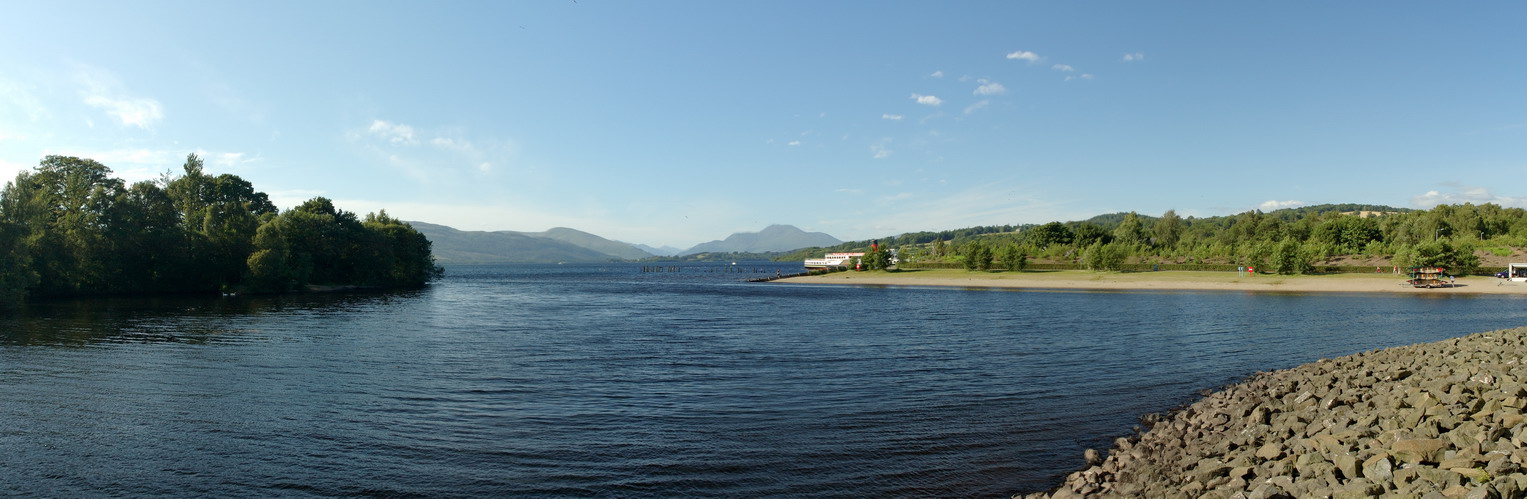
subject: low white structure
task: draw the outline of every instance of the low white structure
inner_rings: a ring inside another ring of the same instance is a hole
[[[1517,282],[1527,282],[1527,263],[1509,263],[1507,270],[1507,280]]]
[[[862,252],[845,253],[827,253],[823,259],[808,259],[804,260],[804,267],[810,269],[816,269],[846,266],[850,260],[862,257],[866,254]]]

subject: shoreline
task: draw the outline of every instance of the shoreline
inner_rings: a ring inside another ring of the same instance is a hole
[[[930,269],[887,272],[842,272],[813,276],[791,277],[771,281],[780,283],[878,286],[951,287],[989,289],[1028,289],[1116,291],[1221,291],[1412,294],[1420,295],[1485,294],[1518,294],[1527,296],[1527,283],[1515,283],[1492,277],[1476,276],[1457,277],[1456,286],[1437,288],[1416,288],[1406,283],[1406,276],[1387,273],[1365,274],[1298,275],[1261,274],[1252,276],[1231,272],[1199,271],[1121,272],[1098,272],[1073,270],[1004,272],[980,272],[946,269]]]
[[[1438,497],[1527,497],[1527,391],[1520,382],[1527,377],[1527,327],[1486,332],[1441,341],[1374,350],[1254,375],[1209,394],[1182,409],[1141,417],[1148,430],[1118,439],[1106,454],[1089,449],[1080,457],[1087,467],[1068,475],[1056,490],[1018,495],[1014,498],[1111,497]]]

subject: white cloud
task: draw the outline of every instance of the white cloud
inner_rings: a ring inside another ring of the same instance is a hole
[[[977,81],[982,84],[976,89],[974,90],[973,95],[999,95],[1005,93],[1006,91],[1004,86],[997,82],[984,79],[981,79]]]
[[[1262,203],[1257,207],[1264,212],[1268,212],[1280,209],[1302,206],[1306,203],[1301,201],[1291,200],[1280,201],[1276,200],[1270,200]]]
[[[917,103],[926,105],[935,106],[942,104],[942,99],[931,95],[923,95],[914,93],[910,95]]]
[[[157,100],[146,98],[135,98],[115,99],[99,95],[91,95],[84,100],[86,104],[103,109],[107,114],[116,118],[124,125],[146,128],[163,118],[163,114],[161,106]]]
[[[1075,79],[1090,80],[1095,76],[1089,73],[1084,73],[1084,74],[1072,76],[1069,75],[1065,77],[1064,81],[1071,81]]]
[[[78,64],[75,74],[75,78],[83,88],[80,92],[84,103],[92,107],[102,109],[106,114],[115,118],[125,126],[135,126],[142,129],[146,129],[164,118],[162,106],[156,99],[129,95],[115,75],[105,70]]]
[[[851,194],[859,194],[863,192],[863,189],[853,188],[839,188],[835,190],[835,192]]]
[[[892,140],[888,138],[885,138],[870,146],[869,149],[871,151],[873,159],[884,159],[892,156],[892,151],[888,148]]]
[[[944,74],[942,70],[937,70],[929,75],[930,77],[935,78],[943,78]]]
[[[898,121],[904,118],[902,115],[885,113],[887,114],[883,114],[881,118],[885,120],[889,120]]]
[[[1140,52],[1136,52],[1132,53],[1127,53],[1122,57],[1122,61],[1127,62],[1131,62],[1142,61],[1145,59],[1145,55]]]
[[[394,144],[410,144],[414,143],[414,131],[412,127],[402,124],[396,124],[381,120],[374,120],[368,129],[368,132],[383,138]]]
[[[1052,66],[1052,69],[1061,71],[1066,72],[1071,72],[1075,70],[1072,66],[1064,64],[1056,64]]]
[[[1036,63],[1042,59],[1036,52],[1020,50],[1006,54],[1006,58],[1011,60],[1014,59],[1025,60],[1032,64],[1032,63]]]
[[[797,140],[794,140],[787,143],[788,146],[797,146],[801,145],[801,141]]]
[[[1035,197],[1032,193],[1045,192],[1032,185],[1020,185],[1003,178],[995,181],[984,181],[958,192],[923,193],[911,198],[896,196],[884,200],[894,208],[882,210],[883,215],[878,219],[872,218],[866,221],[870,224],[896,228],[885,232],[892,233],[922,230],[940,230],[951,227],[1023,223],[1041,223],[1049,221],[1085,218],[1089,213],[1068,212],[1060,209],[1060,203]]]
[[[1478,204],[1491,203],[1506,207],[1527,208],[1527,197],[1515,197],[1499,195],[1484,187],[1459,185],[1455,183],[1446,183],[1447,191],[1431,190],[1422,195],[1414,196],[1411,200],[1412,205],[1419,208],[1430,208],[1440,204],[1454,204],[1469,203]]]
[[[990,105],[990,100],[982,100],[970,105],[966,107],[963,112],[967,115],[973,114],[975,112],[986,107]]]

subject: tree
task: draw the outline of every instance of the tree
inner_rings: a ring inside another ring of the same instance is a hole
[[[1312,268],[1308,258],[1302,251],[1300,243],[1290,237],[1284,240],[1277,245],[1274,256],[1274,270],[1279,274],[1284,275],[1309,272]]]
[[[1112,233],[1114,241],[1127,245],[1132,245],[1140,243],[1144,241],[1144,232],[1143,225],[1138,216],[1135,212],[1131,211],[1126,215],[1121,223],[1116,227]]]
[[[1020,247],[1016,244],[1009,244],[1004,247],[1001,260],[1005,268],[1010,271],[1019,271],[1023,270],[1027,262],[1027,258]]]
[[[1051,245],[1058,244],[1070,244],[1073,239],[1073,234],[1070,228],[1059,222],[1050,222],[1031,230],[1028,236],[1028,240],[1036,246],[1040,248],[1045,248]]]
[[[1168,248],[1172,248],[1176,246],[1181,236],[1182,230],[1182,225],[1181,218],[1176,214],[1174,210],[1169,209],[1157,220],[1152,228],[1156,244],[1162,247]]]
[[[206,290],[235,285],[242,281],[247,267],[247,259],[255,249],[253,241],[262,222],[277,214],[277,210],[265,193],[256,191],[250,183],[235,175],[224,174],[213,177],[204,172],[202,158],[190,153],[183,166],[184,174],[167,182],[165,189],[181,217],[181,221],[193,257],[189,263],[195,278],[194,287]]]
[[[892,258],[891,253],[888,248],[880,247],[878,249],[869,253],[865,257],[864,262],[868,267],[869,270],[888,270],[892,265]]]
[[[1111,271],[1120,269],[1124,260],[1124,253],[1117,243],[1095,243],[1087,248],[1082,257],[1083,263],[1088,269],[1096,271]]]
[[[0,195],[6,199],[1,222],[19,229],[37,277],[37,295],[52,296],[106,291],[111,283],[107,262],[114,258],[108,232],[117,200],[124,190],[122,181],[110,177],[111,169],[93,160],[61,156],[46,156],[34,172],[22,172]]]
[[[1110,241],[1109,233],[1101,227],[1095,224],[1083,222],[1073,228],[1074,240],[1074,244],[1079,247],[1089,247],[1094,244],[1099,243],[1105,243]]]
[[[22,239],[22,231],[13,224],[0,221],[0,308],[5,308],[21,301],[27,295],[27,290],[36,284],[37,275],[31,268],[31,259]]]
[[[965,246],[964,251],[964,265],[967,270],[988,270],[992,267],[993,255],[991,248],[985,244],[979,241],[972,241]]]

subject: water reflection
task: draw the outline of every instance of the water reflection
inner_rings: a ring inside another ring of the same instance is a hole
[[[103,343],[164,343],[209,344],[229,342],[244,342],[260,339],[257,317],[267,314],[323,314],[342,313],[376,306],[391,300],[413,298],[424,290],[386,293],[345,293],[275,296],[234,296],[226,297],[193,295],[76,298],[35,301],[7,311],[0,318],[0,345],[25,346],[84,346]]]

